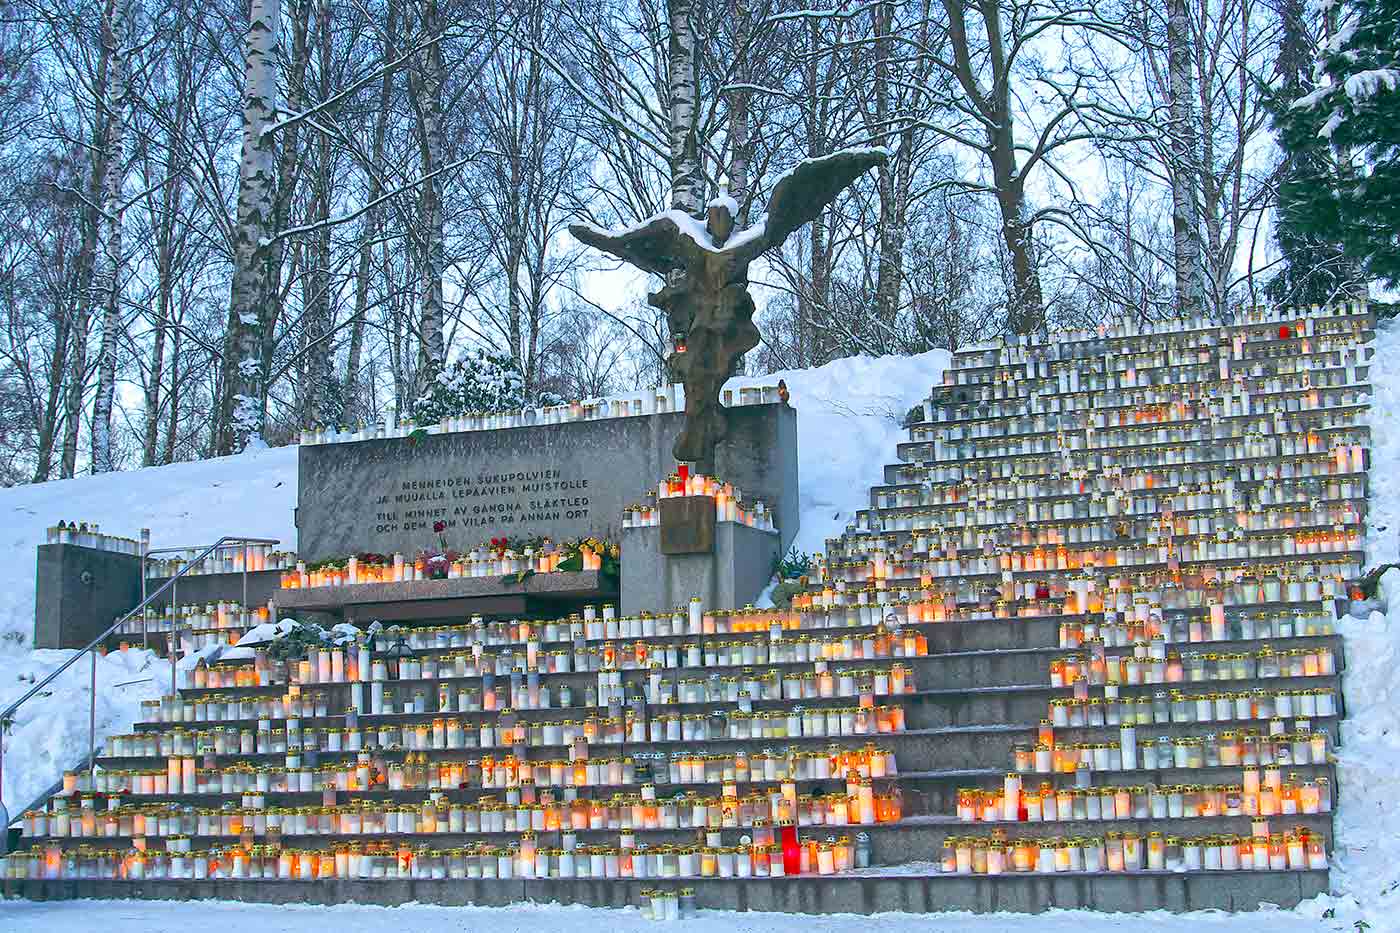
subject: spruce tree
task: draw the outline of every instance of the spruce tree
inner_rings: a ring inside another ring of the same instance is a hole
[[[1355,0],[1343,6],[1324,0],[1321,13],[1333,27],[1318,51],[1314,76],[1316,87],[1276,110],[1274,124],[1286,152],[1296,161],[1280,185],[1281,247],[1292,236],[1307,249],[1339,243],[1344,257],[1355,263],[1364,279],[1378,279],[1390,288],[1400,286],[1400,0]]]

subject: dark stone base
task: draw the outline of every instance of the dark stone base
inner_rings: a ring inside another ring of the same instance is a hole
[[[400,905],[413,902],[452,905],[502,906],[522,902],[576,904],[601,907],[638,906],[644,888],[694,887],[701,908],[806,913],[849,913],[962,911],[1035,913],[1054,908],[1130,912],[1164,909],[1176,912],[1207,909],[1246,911],[1269,905],[1288,908],[1328,890],[1328,872],[1242,872],[1225,872],[1045,875],[961,876],[882,873],[774,879],[594,880],[543,880],[245,881],[4,881],[5,896],[41,900],[92,898],[107,899],[187,900],[210,899],[268,903]]]

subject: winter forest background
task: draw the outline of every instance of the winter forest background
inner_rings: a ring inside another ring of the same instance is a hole
[[[293,440],[303,426],[426,416],[442,405],[591,397],[663,381],[670,336],[644,294],[656,285],[579,246],[565,228],[580,219],[617,227],[674,206],[693,210],[727,186],[746,222],[759,217],[774,178],[795,162],[851,146],[885,145],[894,155],[754,272],[762,343],[744,363],[751,372],[815,365],[850,354],[907,354],[1051,326],[1230,312],[1239,305],[1313,303],[1377,294],[1400,278],[1398,0],[1306,5],[1304,0],[872,0],[812,9],[784,0],[0,0],[0,481],[9,484],[188,459]]]

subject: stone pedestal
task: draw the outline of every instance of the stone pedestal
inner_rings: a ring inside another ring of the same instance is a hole
[[[132,555],[68,544],[47,544],[37,547],[34,648],[83,648],[141,601],[140,559]]]
[[[775,561],[782,552],[782,539],[778,533],[758,530],[740,523],[724,522],[714,525],[714,546],[712,552],[669,554],[661,553],[661,526],[628,529],[623,532],[621,608],[622,615],[634,615],[643,611],[665,611],[687,606],[692,596],[700,596],[705,610],[740,608],[752,602],[763,590],[771,577]]]

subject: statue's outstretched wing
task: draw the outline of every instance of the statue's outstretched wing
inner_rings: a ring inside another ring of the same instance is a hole
[[[886,163],[890,156],[884,148],[847,149],[827,156],[802,161],[782,176],[774,185],[765,217],[762,235],[754,244],[759,252],[780,245],[790,234],[812,220],[847,187],[872,167]]]
[[[644,270],[664,276],[673,269],[684,267],[690,241],[682,233],[676,221],[664,213],[647,219],[632,227],[617,231],[609,231],[587,224],[573,224],[568,228],[575,238],[586,244],[608,253]]]

